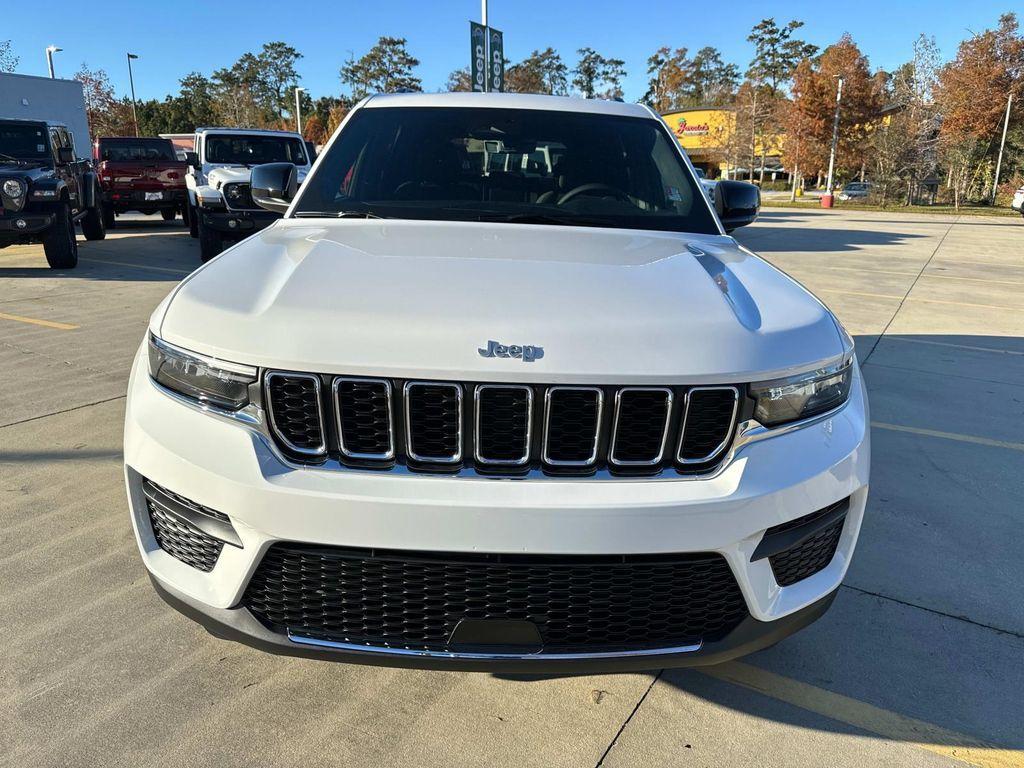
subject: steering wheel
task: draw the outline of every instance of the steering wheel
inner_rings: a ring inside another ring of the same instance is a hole
[[[618,199],[630,202],[630,198],[628,194],[622,190],[608,184],[600,183],[586,183],[573,188],[561,196],[557,201],[556,205],[562,205],[578,196],[595,192],[605,192]]]

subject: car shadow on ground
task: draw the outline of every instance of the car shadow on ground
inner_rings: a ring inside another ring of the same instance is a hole
[[[174,249],[174,257],[168,258],[162,245],[167,243],[168,234],[150,227],[133,227],[129,237],[117,238],[110,237],[102,241],[86,241],[79,235],[79,263],[74,269],[50,269],[40,246],[15,246],[0,252],[0,279],[15,278],[44,280],[49,279],[72,280],[78,283],[120,281],[127,282],[158,282],[179,281],[200,266],[198,246]],[[187,230],[178,229],[183,237],[187,238]],[[21,262],[7,266],[8,261]]]
[[[809,226],[776,226],[737,231],[733,233],[738,241],[757,253],[780,252],[812,252],[817,253],[840,252],[861,250],[867,247],[898,246],[927,235],[893,231],[829,228]]]

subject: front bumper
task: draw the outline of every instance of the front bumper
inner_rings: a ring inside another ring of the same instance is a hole
[[[513,481],[485,478],[297,467],[285,462],[259,428],[205,414],[172,398],[149,379],[143,354],[137,358],[129,387],[125,432],[125,464],[133,523],[144,562],[164,599],[217,634],[277,653],[371,663],[482,669],[548,670],[637,669],[717,662],[767,646],[822,615],[845,574],[859,534],[868,489],[869,453],[867,406],[859,371],[848,404],[834,415],[809,426],[745,445],[721,473],[706,479],[624,479],[552,478]],[[440,552],[583,555],[713,552],[723,555],[735,577],[750,616],[721,641],[674,652],[631,656],[627,651],[598,659],[557,659],[533,656],[470,658],[454,654],[405,653],[368,648],[312,647],[267,629],[239,603],[264,554],[276,542],[300,542],[328,546]],[[212,571],[206,574],[172,557],[157,544],[138,477],[142,476],[228,516],[242,546],[225,547]],[[850,497],[850,506],[834,557],[824,569],[790,586],[779,586],[768,561],[754,555],[767,530]]]
[[[224,209],[213,211],[205,209],[200,209],[204,225],[212,229],[231,236],[245,237],[269,226],[274,222],[281,218],[280,214],[262,210],[257,211],[247,210],[239,211]]]
[[[46,230],[53,224],[54,214],[29,212],[21,213],[12,213],[4,212],[4,215],[0,216],[0,237],[12,237],[16,238],[26,235],[37,234]]]

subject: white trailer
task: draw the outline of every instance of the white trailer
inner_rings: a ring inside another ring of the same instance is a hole
[[[79,159],[90,159],[92,152],[85,107],[83,87],[79,81],[0,72],[0,118],[12,118],[63,123],[73,135],[76,155]]]

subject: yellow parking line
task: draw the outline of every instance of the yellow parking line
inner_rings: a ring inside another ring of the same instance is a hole
[[[0,312],[0,319],[5,320],[9,320],[61,330],[75,330],[81,326],[58,322],[27,317]]]
[[[90,257],[80,259],[85,262],[140,269],[150,270],[174,274],[187,275],[191,273],[190,270],[166,268],[147,265],[137,264],[97,259]]]
[[[972,737],[949,730],[836,693],[776,674],[742,662],[729,662],[724,664],[697,669],[704,674],[757,692],[767,696],[894,741],[901,742],[949,758],[984,768],[1024,768],[1024,750],[1007,749],[994,746]]]
[[[892,424],[872,421],[870,425],[874,428],[920,435],[988,446],[1020,451],[1024,451],[1024,443],[1010,442],[975,436]]]

